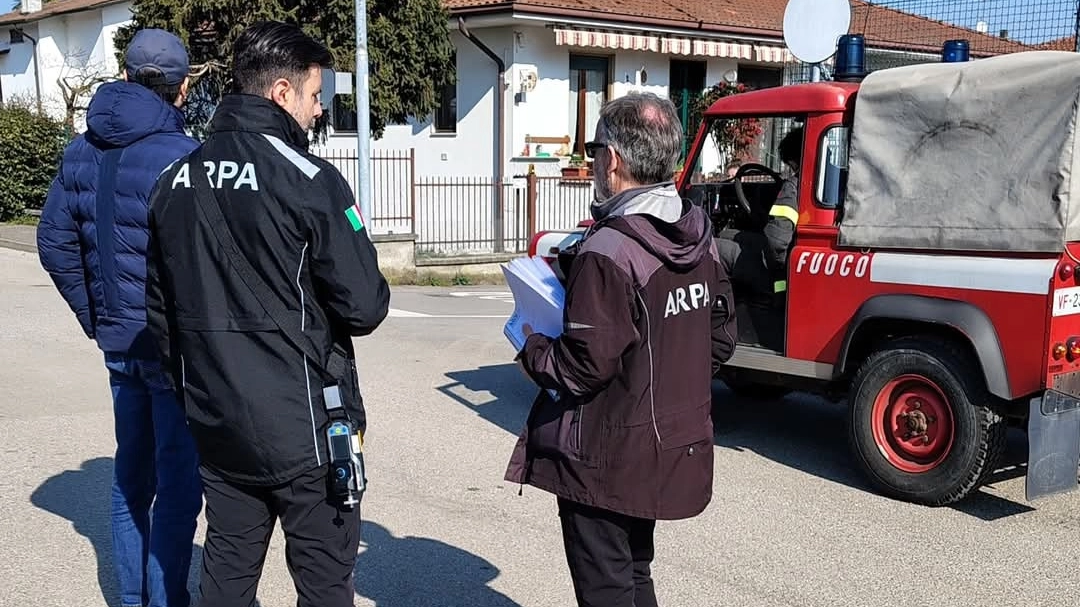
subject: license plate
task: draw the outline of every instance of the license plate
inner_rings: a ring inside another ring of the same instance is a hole
[[[1077,409],[1080,409],[1080,400],[1074,397],[1055,390],[1047,390],[1044,394],[1041,410],[1043,415],[1053,415]]]
[[[1076,314],[1080,314],[1080,287],[1070,287],[1072,288],[1055,289],[1053,296],[1053,316],[1060,316]]]

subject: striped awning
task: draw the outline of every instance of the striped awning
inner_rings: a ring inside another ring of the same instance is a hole
[[[635,34],[620,32],[563,29],[555,28],[556,44],[560,45],[625,50],[660,52],[661,39],[655,36]]]
[[[756,61],[770,63],[787,63],[794,62],[795,58],[786,47],[780,46],[755,45],[755,57]]]
[[[667,54],[728,58],[734,58],[748,60],[753,59],[753,49],[750,44],[722,41],[684,38],[663,38],[661,46],[661,52]]]
[[[794,61],[794,57],[784,46],[754,44],[734,41],[665,36],[612,31],[554,28],[556,45],[623,50],[646,51],[674,55],[739,59],[743,60],[770,63],[786,63]]]

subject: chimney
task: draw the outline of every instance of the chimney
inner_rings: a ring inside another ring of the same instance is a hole
[[[22,0],[20,4],[20,12],[23,14],[27,14],[39,12],[42,10],[42,0]]]
[[[1008,37],[1008,30],[1006,29],[1001,29],[999,35],[1000,39],[1007,39]]]
[[[979,20],[976,25],[976,31],[984,34],[988,33],[988,23],[985,21]]]

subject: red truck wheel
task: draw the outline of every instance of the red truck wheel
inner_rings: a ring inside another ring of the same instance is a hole
[[[872,354],[857,370],[850,394],[849,438],[857,460],[869,478],[882,493],[905,501],[934,506],[944,505],[960,500],[977,487],[997,464],[1005,447],[1006,425],[987,390],[977,360],[950,342],[929,337],[899,339]]]

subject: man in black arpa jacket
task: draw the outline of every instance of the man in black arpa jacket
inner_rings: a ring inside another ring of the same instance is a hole
[[[199,447],[205,491],[207,527],[201,581],[202,607],[253,605],[267,545],[278,517],[286,537],[287,562],[297,585],[300,606],[353,606],[352,573],[357,555],[363,475],[359,447],[366,426],[351,337],[371,334],[388,314],[389,289],[350,187],[334,166],[307,152],[308,132],[320,114],[321,69],[332,65],[329,51],[293,25],[261,22],[243,32],[234,45],[233,93],[218,104],[206,143],[162,173],[151,201],[147,304],[149,323],[183,397],[190,429]],[[343,497],[329,472],[339,472],[341,445],[347,445],[344,462],[360,481],[351,497]]]

